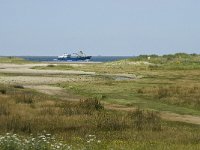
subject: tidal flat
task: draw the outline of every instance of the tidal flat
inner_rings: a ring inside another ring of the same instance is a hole
[[[179,149],[200,149],[200,77],[200,55],[194,54],[176,53],[178,54],[161,56],[153,55],[144,55],[124,60],[102,63],[51,63],[31,62],[16,58],[0,58],[0,149],[10,149],[15,150],[28,149],[32,150],[41,149],[47,150],[56,149],[86,149],[90,150],[131,149],[136,149],[140,150],[147,149]]]

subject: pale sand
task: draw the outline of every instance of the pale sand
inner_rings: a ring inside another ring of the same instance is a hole
[[[86,75],[93,75],[96,73],[94,72],[86,72],[82,71],[68,70],[41,70],[31,69],[32,67],[39,66],[46,66],[50,64],[27,64],[23,65],[11,64],[0,64],[0,73],[9,73],[26,74],[35,74],[52,75],[70,74],[83,75],[81,74]]]

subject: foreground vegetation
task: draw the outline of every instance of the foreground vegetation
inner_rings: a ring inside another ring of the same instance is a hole
[[[53,99],[51,97],[29,90],[24,89],[19,86],[1,86],[0,103],[0,131],[2,135],[0,138],[0,149],[21,149],[22,147],[25,149],[112,149],[134,149],[132,148],[141,149],[188,149],[197,148],[199,145],[199,127],[194,125],[172,122],[162,121],[158,112],[138,109],[135,111],[126,112],[110,110],[106,110],[103,104],[95,98],[85,99],[75,102],[69,102]],[[10,135],[5,133],[10,132]]]
[[[96,71],[97,75],[72,75],[76,78],[87,78],[91,77],[91,80],[74,80],[54,85],[64,88],[66,93],[70,93],[70,97],[74,95],[80,97],[80,100],[74,101],[66,101],[59,98],[59,96],[51,96],[39,93],[33,90],[24,88],[23,85],[0,85],[0,149],[79,149],[131,149],[136,149],[140,150],[147,149],[181,149],[199,149],[200,145],[200,134],[199,125],[175,121],[170,121],[166,119],[162,119],[162,113],[167,112],[185,115],[189,115],[200,116],[200,102],[199,61],[200,63],[199,55],[175,54],[176,55],[157,56],[153,55],[149,56],[141,56],[127,60],[100,64],[74,65],[49,65],[45,67],[34,67],[34,69],[69,70]]]

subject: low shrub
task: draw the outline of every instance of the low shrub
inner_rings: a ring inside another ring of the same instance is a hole
[[[55,108],[49,107],[42,107],[40,113],[40,114],[45,116],[46,115],[51,115],[51,116],[55,114]]]
[[[22,85],[15,85],[12,87],[20,89],[24,89],[24,86]]]
[[[46,66],[48,67],[55,67],[55,65],[51,64],[49,65]]]
[[[7,93],[7,89],[0,89],[0,93],[2,94],[6,94]]]
[[[198,109],[200,108],[200,87],[195,85],[191,86],[181,85],[178,85],[174,86],[156,86],[144,88],[144,87],[137,90],[137,93],[140,94],[148,96],[150,96],[155,99],[157,99],[163,102],[171,104],[176,105]]]
[[[108,112],[100,112],[98,113],[97,114],[95,118],[96,126],[96,127],[101,130],[106,130],[110,131],[115,130],[124,130],[128,127],[127,120],[126,116],[116,113]]]
[[[32,94],[26,93],[22,93],[24,94],[15,94],[15,97],[16,103],[22,103],[29,104],[33,104],[34,102],[34,96]]]
[[[31,121],[27,119],[23,118],[19,115],[13,115],[9,117],[6,120],[6,128],[8,131],[21,132],[27,133],[31,133],[32,130]]]
[[[84,100],[80,100],[79,105],[80,107],[84,109],[95,110],[100,110],[104,109],[104,107],[101,103],[97,98],[91,98]]]
[[[130,116],[133,122],[132,123],[133,127],[138,130],[145,130],[160,131],[161,129],[161,119],[158,113],[153,111],[146,111],[138,109],[136,111],[132,112],[129,113]]]
[[[0,104],[0,116],[3,115],[9,115],[10,113],[9,109],[9,105],[5,104]]]
[[[104,107],[102,104],[101,104],[99,100],[91,98],[85,100],[81,100],[77,103],[65,103],[63,109],[63,111],[65,115],[70,115],[68,116],[74,115],[85,114],[90,115],[95,111],[99,111],[105,108]]]

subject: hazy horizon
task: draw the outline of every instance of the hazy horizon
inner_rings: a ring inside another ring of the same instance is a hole
[[[200,36],[200,22],[199,18],[200,10],[200,1],[194,0],[170,0],[166,1],[152,0],[142,0],[138,1],[134,0],[103,0],[99,1],[87,0],[59,0],[61,1],[45,0],[41,1],[37,0],[20,0],[16,1],[6,0],[0,0],[0,56],[55,56],[63,54],[65,52],[72,53],[82,49],[88,55],[96,56],[100,55],[105,56],[136,56],[142,54],[155,54],[159,55],[183,52],[184,53],[200,53],[200,46],[199,42]]]
[[[133,57],[141,55],[156,55],[161,56],[165,55],[169,55],[173,54],[171,55],[178,53],[194,54],[196,54],[200,55],[200,53],[194,53],[180,52],[176,52],[172,53],[167,53],[163,54],[149,53],[144,54],[132,55],[91,55],[89,56],[98,57]],[[0,58],[1,56],[4,57],[56,57],[60,55],[1,55],[0,54]],[[63,54],[59,54],[61,55]]]

